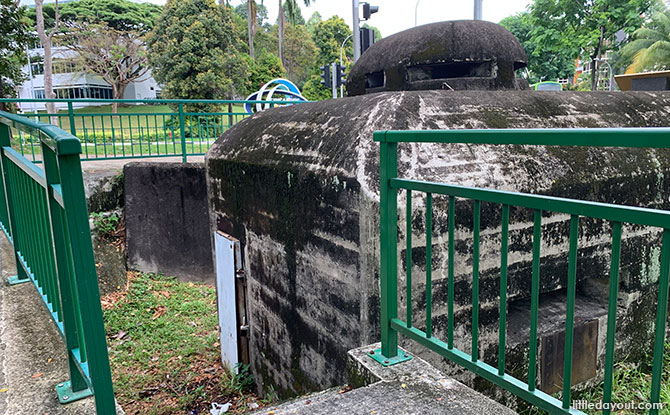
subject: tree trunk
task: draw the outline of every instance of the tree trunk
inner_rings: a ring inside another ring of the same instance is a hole
[[[283,9],[282,0],[279,0],[279,8],[278,31],[278,36],[279,56],[280,60],[284,65],[283,52],[283,43],[285,18]]]
[[[597,63],[598,63],[597,59],[600,58],[603,43],[604,39],[604,33],[605,29],[604,26],[601,26],[600,36],[598,42],[595,52],[591,57],[592,71],[592,81],[591,90],[596,91],[598,86],[599,74]]]
[[[253,0],[247,0],[248,26],[249,48],[249,53],[252,60],[255,60],[255,55],[254,40],[256,29],[256,12]]]
[[[36,29],[41,45],[44,50],[44,76],[44,82],[45,98],[50,99],[56,98],[53,88],[52,53],[51,44],[51,36],[47,35],[45,28],[43,12],[43,0],[35,0],[36,16]],[[55,103],[51,102],[46,104],[46,110],[48,114],[56,114],[56,107]],[[58,121],[57,117],[51,117],[51,123],[57,125]]]

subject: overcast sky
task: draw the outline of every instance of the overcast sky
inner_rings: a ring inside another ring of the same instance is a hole
[[[380,7],[379,12],[373,15],[368,24],[378,27],[384,37],[414,26],[416,0],[368,0],[372,4]],[[418,15],[418,25],[447,20],[473,19],[474,0],[419,0]],[[352,26],[352,0],[313,0],[311,7],[305,7],[302,0],[298,0],[301,6],[303,14],[306,20],[317,10],[324,19],[337,15],[345,19],[346,23]],[[525,10],[532,0],[483,0],[483,19],[498,23],[501,19]],[[263,4],[269,9],[270,22],[274,23],[277,17],[278,5],[278,0],[264,0]],[[231,0],[231,4],[235,6],[242,4],[244,0]],[[164,4],[166,0],[148,0],[157,4]]]

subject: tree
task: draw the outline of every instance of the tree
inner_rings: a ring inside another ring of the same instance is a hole
[[[282,62],[284,62],[283,49],[283,45],[285,26],[285,18],[283,5],[283,1],[279,0],[278,33],[279,57]],[[298,0],[286,0],[286,2],[292,4],[288,7],[292,10],[298,9],[299,7],[297,3]],[[305,6],[309,6],[313,0],[303,0]]]
[[[125,31],[134,31],[145,33],[153,29],[156,18],[160,15],[162,7],[151,3],[142,3],[125,0],[79,0],[61,4],[59,8],[61,24],[68,27],[81,23],[103,23],[113,29]],[[55,21],[55,4],[46,4],[42,7],[46,26],[52,27]],[[36,9],[30,8],[27,13],[27,18],[36,20]]]
[[[247,20],[248,24],[249,50],[249,54],[252,60],[255,60],[254,39],[257,28],[257,6],[255,0],[247,0],[247,13],[248,17]]]
[[[345,39],[351,35],[352,31],[343,19],[337,16],[333,16],[327,20],[318,23],[315,29],[313,39],[319,51],[317,57],[317,67],[335,62],[339,62],[340,52],[341,46]],[[353,44],[348,42],[345,46],[345,56],[353,56]]]
[[[533,28],[532,36],[541,48],[561,48],[569,52],[573,58],[577,58],[581,55],[586,55],[591,62],[593,69],[597,67],[596,62],[603,54],[615,44],[614,39],[615,33],[622,29],[629,34],[642,25],[642,15],[650,9],[655,0],[591,0],[587,1],[567,0],[536,0],[530,6]],[[592,82],[592,89],[595,90],[598,82],[597,71],[593,71]]]
[[[633,40],[622,49],[622,57],[632,59],[632,64],[628,67],[627,72],[631,73],[640,72],[647,70],[665,70],[670,69],[670,9],[666,8],[664,10],[658,11],[652,15],[650,21],[646,22],[644,26],[638,29],[632,34]]]
[[[52,39],[59,29],[60,23],[58,4],[58,0],[55,1],[54,20],[53,28],[48,33],[45,27],[43,8],[43,0],[35,0],[36,24],[36,30],[42,47],[44,51],[44,80],[45,98],[50,99],[55,99],[55,94],[53,90],[53,74]],[[51,114],[55,114],[56,108],[54,101],[45,104],[47,112]],[[51,123],[56,123],[57,121],[54,116]]]
[[[332,98],[332,91],[324,87],[320,84],[320,66],[329,65],[333,62],[339,62],[340,56],[340,48],[345,39],[352,34],[351,30],[344,20],[337,16],[330,17],[330,19],[317,23],[314,32],[313,39],[318,49],[317,56],[309,79],[305,84],[303,88],[303,95],[310,100],[320,100]],[[346,42],[344,50],[344,57],[348,63],[353,62],[353,42]]]
[[[14,97],[16,93],[16,86],[25,80],[25,76],[20,69],[26,59],[25,50],[32,38],[30,34],[28,26],[24,23],[23,19],[25,12],[25,8],[20,6],[13,0],[0,0],[0,21],[2,21],[0,28],[0,68],[0,98],[9,97]],[[0,103],[0,110],[6,110],[7,105]]]
[[[250,92],[256,91],[264,84],[274,79],[283,77],[285,73],[284,67],[278,57],[272,54],[268,53],[261,55],[251,68],[247,84],[247,90]]]
[[[302,87],[308,78],[317,54],[317,48],[305,26],[301,25],[289,25],[286,30],[285,37],[284,60],[287,78],[293,82],[299,87]]]
[[[149,60],[155,80],[164,85],[164,95],[168,98],[211,99],[220,99],[231,91],[232,83],[225,71],[228,55],[237,55],[233,42],[233,30],[230,9],[226,7],[219,7],[214,0],[168,0],[152,31],[146,40],[149,52]],[[204,109],[197,105],[195,109]]]
[[[146,47],[143,39],[139,33],[132,31],[121,31],[102,24],[82,24],[70,30],[67,36],[67,48],[77,53],[75,60],[85,72],[96,74],[112,86],[113,98],[118,99],[122,98],[125,90],[128,85],[144,76],[149,70]],[[117,112],[118,103],[112,103],[113,114]]]
[[[266,5],[256,3],[256,21],[258,26],[260,27],[264,25],[268,19],[269,14]],[[234,12],[240,17],[246,21],[248,17],[248,10],[247,3],[243,3],[235,7]]]
[[[314,36],[315,30],[317,26],[321,21],[322,23],[322,17],[320,13],[318,12],[314,12],[307,22],[306,24],[306,28],[307,28],[311,36]]]
[[[291,25],[305,25],[305,20],[302,14],[301,10],[296,1],[286,1],[283,5],[283,9],[286,17],[288,21]]]
[[[557,32],[550,33],[552,37],[551,41],[545,41],[540,44],[534,37],[534,28],[532,18],[529,12],[523,12],[516,15],[508,17],[499,22],[500,24],[510,31],[519,41],[522,45],[528,57],[529,82],[533,83],[548,80],[555,80],[559,78],[568,78],[573,76],[575,71],[575,61],[574,54],[571,50],[562,47],[561,33]]]

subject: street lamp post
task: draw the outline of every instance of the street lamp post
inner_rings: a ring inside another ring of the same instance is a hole
[[[420,1],[421,0],[417,0],[415,8],[415,28],[418,24],[418,8]]]
[[[351,37],[352,39],[353,34],[351,35],[349,35],[342,43],[340,53],[340,66],[343,67],[343,50],[346,43]],[[343,85],[340,85],[340,96],[343,97],[344,87]]]
[[[597,58],[594,60],[597,62],[603,62],[608,65],[609,77],[609,92],[613,91],[613,85],[614,81],[613,78],[614,76],[613,69],[611,65],[608,61],[607,59]]]

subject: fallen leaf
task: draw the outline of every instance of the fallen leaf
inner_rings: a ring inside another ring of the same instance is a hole
[[[167,309],[163,306],[159,306],[154,313],[152,317],[152,320],[155,320],[165,314],[166,310]]]
[[[1,390],[0,388],[0,393],[3,393],[8,391],[8,388],[2,388]]]
[[[407,387],[407,385],[403,383],[402,385],[401,383],[401,388],[403,388],[403,389]]]
[[[120,340],[126,336],[127,334],[127,332],[120,330],[114,337],[115,339]]]
[[[47,361],[47,363],[50,363],[54,360],[52,358],[48,358]]]
[[[41,372],[36,374],[35,374],[31,376],[32,378],[36,379],[42,376],[44,374]]]

